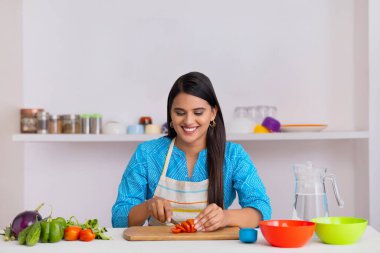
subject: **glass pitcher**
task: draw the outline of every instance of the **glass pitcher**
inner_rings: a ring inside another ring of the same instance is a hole
[[[298,164],[294,165],[294,171],[296,183],[295,184],[295,198],[293,214],[293,219],[308,220],[318,217],[328,216],[328,206],[325,185],[326,180],[331,181],[337,202],[339,207],[344,207],[344,202],[339,193],[335,177],[333,174],[327,174],[327,168],[315,168],[310,161],[305,164]]]

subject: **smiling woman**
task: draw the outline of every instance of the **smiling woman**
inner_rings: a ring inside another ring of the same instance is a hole
[[[256,227],[260,220],[270,219],[271,209],[269,198],[253,163],[241,145],[227,142],[224,123],[221,109],[211,82],[207,76],[198,72],[191,72],[178,78],[169,92],[167,107],[167,119],[169,127],[167,136],[140,144],[132,157],[120,183],[118,196],[112,210],[112,222],[114,227],[121,227],[141,225],[148,219],[150,225],[163,225],[170,222],[172,218],[178,221],[194,219],[195,228],[199,231],[213,231],[224,226]],[[228,210],[236,196],[236,191],[239,196],[239,203],[242,208],[237,210]]]

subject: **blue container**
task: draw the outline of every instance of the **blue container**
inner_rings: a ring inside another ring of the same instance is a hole
[[[136,124],[138,125],[129,125],[127,129],[127,133],[130,134],[144,134],[145,130],[144,131],[144,126],[140,124]]]
[[[239,240],[244,243],[255,243],[257,240],[257,230],[253,228],[241,228],[239,231]]]

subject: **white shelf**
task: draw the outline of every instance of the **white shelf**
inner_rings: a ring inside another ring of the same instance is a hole
[[[161,137],[161,134],[149,134],[135,135],[131,134],[119,135],[108,135],[102,134],[98,135],[84,134],[14,134],[12,137],[13,141],[20,142],[141,142]],[[254,134],[241,134],[231,133],[227,134],[227,140],[232,141],[273,141],[296,140],[333,140],[356,139],[368,139],[369,134],[368,131],[355,131],[333,132],[323,131],[325,132],[313,132],[291,133]]]

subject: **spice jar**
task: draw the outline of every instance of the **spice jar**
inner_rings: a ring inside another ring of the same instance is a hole
[[[37,133],[42,134],[47,134],[48,132],[49,112],[42,111],[37,113],[37,118],[38,122],[37,129]]]
[[[20,110],[20,129],[21,133],[37,133],[38,123],[37,117],[37,113],[40,112],[45,111],[42,109],[33,109],[25,108]]]
[[[102,119],[102,115],[98,114],[94,114],[90,116],[90,133],[93,134],[100,134],[101,132]]]
[[[81,133],[84,134],[89,134],[90,132],[90,115],[88,114],[82,114],[81,117]]]
[[[70,115],[63,115],[62,124],[62,132],[65,134],[76,134],[80,133],[81,129],[80,128],[80,115],[72,114],[68,114]]]
[[[62,133],[62,118],[58,115],[51,115],[49,119],[48,132],[48,133],[53,134],[58,134]]]
[[[140,117],[139,122],[139,124],[141,124],[145,126],[145,125],[152,124],[152,118],[148,116],[142,116],[144,117]]]

